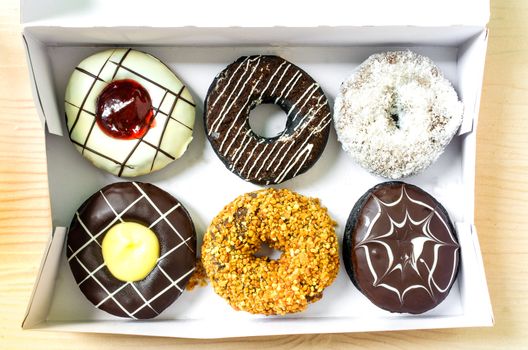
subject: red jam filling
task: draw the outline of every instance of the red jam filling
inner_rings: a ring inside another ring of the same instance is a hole
[[[103,132],[112,137],[122,139],[127,139],[141,138],[149,129],[152,125],[154,113],[153,112],[151,99],[146,89],[136,81],[129,79],[124,79],[111,82],[105,87],[97,99],[96,108],[96,119],[97,123]]]

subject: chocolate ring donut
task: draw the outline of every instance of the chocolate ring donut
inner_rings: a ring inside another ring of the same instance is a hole
[[[206,98],[204,123],[207,136],[213,148],[226,167],[244,180],[257,184],[273,184],[280,183],[305,172],[316,162],[324,150],[330,130],[331,112],[327,98],[317,82],[299,67],[277,56],[258,56],[242,56],[218,74],[211,85]],[[272,138],[261,137],[252,131],[249,124],[249,112],[261,103],[277,104],[287,115],[286,129],[277,136]]]
[[[343,244],[343,259],[346,270],[352,282],[375,305],[391,312],[419,314],[434,308],[446,298],[457,276],[460,257],[460,247],[457,240],[455,229],[444,207],[430,195],[418,187],[401,182],[385,182],[377,185],[365,193],[358,201],[351,212],[345,228]]]
[[[106,186],[86,200],[77,211],[70,225],[67,241],[67,256],[73,276],[84,295],[98,308],[116,316],[138,319],[154,318],[176,300],[182,292],[195,267],[196,251],[196,234],[191,217],[179,201],[166,192],[151,184],[135,182],[121,182]],[[111,227],[123,221],[138,223],[150,228],[155,234],[159,242],[159,257],[154,268],[144,279],[133,282],[125,282],[115,278],[104,262],[102,250],[103,240]]]

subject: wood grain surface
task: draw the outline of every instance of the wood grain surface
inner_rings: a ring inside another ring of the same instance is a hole
[[[200,349],[213,347],[217,349],[276,348],[317,348],[330,349],[370,347],[381,348],[528,348],[528,229],[528,73],[528,0],[492,0],[489,42],[478,133],[476,219],[496,321],[495,327],[487,328],[321,335],[300,335],[219,340],[186,340],[182,339],[24,331],[20,327],[50,227],[50,219],[43,131],[35,110],[29,87],[29,77],[20,33],[19,16],[19,4],[17,0],[0,0],[0,349],[76,349],[95,348],[130,349],[151,347]]]

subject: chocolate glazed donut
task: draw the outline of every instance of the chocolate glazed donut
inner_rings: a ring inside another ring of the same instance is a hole
[[[460,249],[455,228],[445,208],[433,197],[419,187],[401,182],[396,181],[379,184],[367,191],[357,202],[351,212],[344,231],[343,246],[343,259],[346,271],[354,285],[373,303],[381,308],[392,312],[418,314],[425,312],[439,305],[447,296],[457,276],[460,259]]]
[[[242,56],[217,75],[210,87],[206,98],[204,123],[207,136],[213,148],[226,167],[244,180],[257,184],[277,184],[292,178],[307,171],[317,160],[323,151],[327,141],[330,129],[331,113],[327,98],[317,82],[301,69],[293,64],[277,56],[258,56]],[[252,131],[249,124],[249,112],[261,103],[277,104],[287,115],[286,129],[277,136],[272,138],[261,137]]]
[[[85,296],[98,308],[116,316],[137,319],[146,319],[156,317],[179,297],[195,268],[196,250],[196,232],[191,218],[187,211],[177,199],[161,189],[148,183],[132,182],[120,182],[106,186],[86,200],[77,211],[71,223],[67,240],[67,256],[70,267],[77,284]],[[102,253],[103,239],[111,226],[124,221],[140,223],[152,229],[160,243],[160,256],[154,269],[142,280],[134,282],[124,282],[114,277],[106,265]]]

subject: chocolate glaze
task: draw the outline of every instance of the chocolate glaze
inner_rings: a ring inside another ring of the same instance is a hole
[[[271,184],[280,183],[305,172],[317,161],[325,147],[330,129],[331,113],[328,101],[319,85],[305,72],[293,64],[277,56],[259,56],[242,56],[217,75],[209,89],[205,103],[205,115],[204,120],[206,134],[213,148],[226,167],[243,179],[258,184]],[[286,129],[274,138],[265,138],[255,134],[251,129],[249,123],[249,112],[261,103],[277,104],[287,115]]]
[[[418,314],[432,309],[444,300],[457,276],[460,257],[460,251],[454,227],[442,205],[427,193],[418,187],[400,182],[386,182],[373,187],[362,196],[353,209],[346,224],[343,246],[343,256],[346,270],[355,286],[376,305],[388,311]]]
[[[116,316],[143,319],[155,317],[176,300],[183,290],[195,267],[196,253],[196,234],[190,215],[177,199],[154,185],[136,182],[121,182],[106,186],[83,203],[76,213],[70,225],[67,241],[67,257],[74,277],[81,290],[90,301],[97,307]],[[107,231],[120,220],[137,222],[151,228],[158,238],[160,245],[160,257],[156,266],[145,279],[135,282],[123,282],[115,278],[104,264],[101,245]]]

